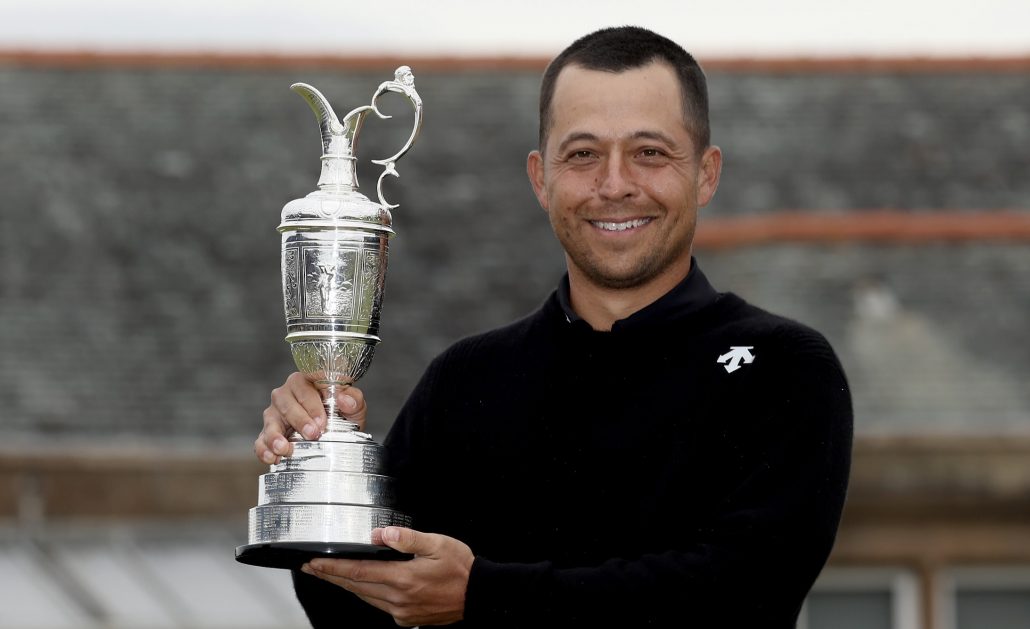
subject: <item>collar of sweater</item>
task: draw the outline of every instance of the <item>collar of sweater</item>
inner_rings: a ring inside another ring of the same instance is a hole
[[[697,263],[696,258],[691,258],[691,269],[681,282],[660,298],[629,316],[613,323],[612,334],[617,334],[643,330],[680,320],[701,310],[715,302],[721,296],[711,285]],[[592,330],[587,322],[572,309],[569,279],[567,272],[562,278],[555,293],[557,303],[566,322],[575,329]]]

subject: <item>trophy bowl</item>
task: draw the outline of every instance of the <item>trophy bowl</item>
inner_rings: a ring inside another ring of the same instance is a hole
[[[336,392],[360,379],[370,366],[377,344],[390,238],[393,234],[391,206],[383,197],[382,182],[386,176],[399,176],[394,163],[410,149],[421,127],[422,107],[410,69],[402,65],[395,73],[395,80],[382,83],[373,95],[371,103],[353,110],[340,121],[325,98],[316,88],[299,82],[291,88],[307,100],[320,126],[323,152],[318,190],[285,205],[278,231],[282,234],[281,269],[287,337],[298,370],[321,391],[328,420],[326,430],[317,441],[306,441],[297,432],[290,436],[294,451],[259,478],[258,504],[249,511],[248,543],[236,548],[236,560],[252,565],[296,569],[315,556],[390,560],[407,559],[412,556],[372,543],[371,530],[387,526],[411,526],[411,518],[397,509],[394,480],[385,474],[384,448],[336,409]],[[357,191],[354,148],[365,117],[372,114],[389,119],[376,107],[377,99],[387,91],[405,95],[414,107],[415,123],[407,143],[393,156],[371,162],[384,168],[377,181],[378,204]]]

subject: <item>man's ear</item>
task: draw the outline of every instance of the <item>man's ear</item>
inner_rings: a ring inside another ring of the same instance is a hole
[[[705,207],[715,195],[721,176],[722,156],[720,147],[712,145],[707,148],[701,156],[697,184],[698,203],[699,207]]]
[[[548,210],[548,203],[544,180],[544,164],[543,157],[539,150],[534,150],[529,153],[527,160],[527,174],[539,203],[544,210]]]

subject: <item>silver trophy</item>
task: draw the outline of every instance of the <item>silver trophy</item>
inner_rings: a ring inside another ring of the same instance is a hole
[[[422,104],[408,66],[399,67],[393,80],[381,83],[368,104],[352,110],[340,121],[324,96],[312,86],[298,82],[290,87],[308,101],[320,126],[323,150],[318,190],[285,205],[278,231],[282,234],[281,263],[287,336],[297,368],[323,392],[328,421],[326,432],[316,441],[304,441],[298,433],[290,436],[295,451],[260,477],[258,506],[250,509],[248,543],[235,549],[238,562],[269,567],[296,568],[314,556],[401,559],[407,556],[371,542],[371,530],[388,525],[411,526],[411,518],[397,510],[392,478],[383,475],[383,448],[353,423],[342,417],[335,405],[338,390],[357,381],[367,371],[380,338],[378,332],[386,269],[389,237],[393,236],[391,206],[383,197],[382,183],[385,176],[399,176],[394,163],[412,147],[422,124]],[[384,168],[377,181],[378,204],[357,191],[355,145],[363,123],[370,113],[386,120],[376,103],[386,91],[405,95],[414,107],[414,126],[406,143],[394,156],[371,162]]]

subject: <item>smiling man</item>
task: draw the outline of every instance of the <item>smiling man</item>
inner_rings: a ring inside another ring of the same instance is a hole
[[[692,242],[699,208],[707,204],[717,189],[721,167],[721,151],[707,142],[707,119],[702,136],[687,119],[680,82],[671,64],[661,58],[618,72],[573,65],[564,66],[555,78],[548,114],[542,114],[541,150],[530,153],[527,170],[540,204],[548,212],[554,230],[566,253],[573,310],[596,329],[610,331],[612,324],[660,298],[680,282],[690,270]]]
[[[843,504],[850,460],[852,417],[847,381],[831,348],[817,332],[713,289],[691,255],[699,209],[711,201],[719,182],[722,154],[709,140],[706,80],[695,60],[675,43],[642,28],[622,27],[595,32],[571,44],[546,70],[541,89],[539,150],[529,154],[527,169],[534,191],[566,253],[568,274],[536,313],[503,328],[460,341],[432,362],[386,438],[404,509],[413,515],[418,530],[393,527],[376,531],[377,541],[416,556],[408,563],[314,559],[295,575],[296,591],[314,626],[350,627],[453,624],[469,627],[793,627],[801,605],[830,551]],[[255,450],[266,463],[290,454],[289,431],[315,435],[326,423],[318,392],[297,373],[273,394]],[[363,424],[366,403],[353,387],[338,400],[350,418]]]

